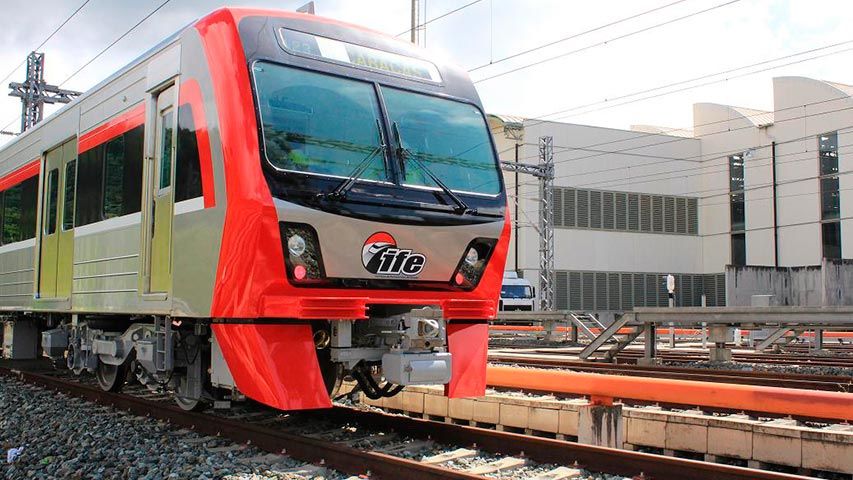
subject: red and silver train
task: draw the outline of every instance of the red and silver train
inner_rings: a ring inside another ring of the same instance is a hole
[[[412,384],[444,385],[448,397],[479,396],[485,390],[488,320],[495,315],[509,238],[505,192],[493,143],[477,93],[465,71],[431,58],[421,49],[373,31],[311,15],[232,8],[215,11],[188,26],[0,150],[0,187],[3,199],[0,256],[0,305],[6,324],[7,357],[37,349],[76,372],[93,372],[102,388],[116,391],[129,380],[173,391],[177,402],[187,410],[245,397],[282,409],[326,408],[343,377],[352,377],[370,397],[389,396]]]

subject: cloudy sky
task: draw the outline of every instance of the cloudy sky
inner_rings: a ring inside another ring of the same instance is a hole
[[[772,109],[771,78],[780,75],[800,75],[849,84],[853,84],[853,36],[848,27],[853,17],[853,2],[844,0],[595,0],[479,0],[459,11],[428,23],[421,44],[471,71],[488,112],[534,117],[561,112],[547,118],[626,129],[634,123],[690,128],[693,102],[716,102],[763,109]],[[47,82],[60,83],[160,4],[163,0],[91,0],[45,45]],[[12,74],[1,83],[24,80],[24,67],[13,69],[85,0],[4,0],[4,14],[0,19],[0,77]],[[62,84],[64,88],[85,91],[165,37],[223,3],[217,0],[173,0],[89,66]],[[316,0],[317,14],[357,23],[394,35],[408,30],[410,21],[410,0]],[[18,131],[20,110],[19,99],[3,96],[0,100],[0,129]],[[429,20],[472,2],[468,0],[423,0],[422,20]],[[227,4],[295,9],[307,0],[233,0]],[[0,135],[0,145],[12,137]]]

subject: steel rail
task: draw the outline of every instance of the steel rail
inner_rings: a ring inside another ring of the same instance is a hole
[[[684,404],[738,410],[760,411],[769,413],[805,417],[847,421],[853,420],[853,394],[847,393],[748,385],[654,378],[640,378],[621,375],[610,375],[559,370],[536,369],[498,366],[489,366],[487,370],[487,384],[494,387],[523,389],[590,396],[613,399],[626,399],[673,404]]]
[[[742,384],[843,392],[853,392],[853,377],[795,374],[774,372],[727,370],[709,370],[693,368],[660,366],[642,366],[631,364],[617,364],[579,361],[571,359],[535,357],[523,354],[513,354],[489,354],[489,362],[510,365],[568,369],[573,371],[592,372],[655,378],[667,378],[708,382]]]
[[[698,480],[802,480],[808,477],[631,451],[592,446],[563,441],[387,414],[344,407],[335,407],[329,410],[301,412],[302,414],[349,423],[357,423],[375,428],[394,430],[407,436],[458,445],[475,445],[477,449],[490,453],[525,457],[537,462],[575,466],[598,472],[604,472],[648,480],[679,480],[687,478]],[[359,474],[367,471],[379,478],[434,479],[483,479],[483,477],[375,452],[367,452],[321,440],[304,437],[252,424],[199,413],[187,412],[172,406],[124,394],[104,392],[96,387],[46,375],[0,367],[0,374],[13,376],[29,383],[60,391],[92,401],[183,426],[208,435],[221,435],[237,442],[250,442],[259,448],[309,462],[323,462],[328,466],[346,473]]]
[[[237,443],[249,442],[261,449],[275,453],[283,453],[299,460],[314,463],[323,463],[331,468],[350,474],[357,475],[368,472],[380,478],[430,480],[452,479],[463,480],[483,480],[485,477],[422,463],[381,453],[364,451],[333,443],[279,431],[248,423],[192,412],[188,412],[176,407],[124,394],[105,392],[95,387],[46,375],[0,367],[0,374],[16,377],[28,383],[59,391],[136,414],[170,422],[206,435],[223,436]]]
[[[764,480],[803,479],[807,477],[651,454],[586,445],[558,440],[453,424],[436,422],[408,417],[339,407],[321,414],[326,418],[333,417],[343,420],[364,422],[374,426],[393,429],[415,437],[428,438],[444,443],[468,445],[475,444],[477,448],[491,453],[525,457],[538,462],[560,465],[574,465],[595,472],[605,472],[638,479],[655,480],[681,480],[685,479],[702,480]]]

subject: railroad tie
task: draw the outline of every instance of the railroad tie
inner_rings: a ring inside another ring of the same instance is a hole
[[[362,443],[366,443],[372,445],[375,443],[382,442],[391,441],[398,436],[394,433],[387,434],[383,432],[382,433],[378,433],[360,436],[359,437],[338,442],[337,443],[349,446],[351,446]]]
[[[471,474],[478,475],[492,474],[493,473],[515,469],[525,465],[526,461],[525,459],[513,457],[505,457],[486,464],[472,468],[466,472]]]
[[[439,454],[422,459],[421,463],[433,465],[437,465],[451,461],[460,459],[469,458],[476,456],[479,453],[475,450],[460,448],[452,451]]]
[[[434,442],[430,440],[415,440],[415,441],[393,444],[376,449],[377,452],[393,455],[409,452],[413,454],[419,451],[434,448]]]
[[[562,466],[533,477],[531,480],[572,480],[580,478],[584,473],[579,469]]]

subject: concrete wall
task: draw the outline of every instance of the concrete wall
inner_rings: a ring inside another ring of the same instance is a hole
[[[823,272],[824,296],[823,305],[853,305],[853,260],[842,260],[840,261],[824,261],[822,266]]]
[[[821,265],[800,267],[767,267],[755,266],[737,267],[727,266],[726,271],[726,284],[727,306],[751,306],[752,295],[772,295],[771,305],[820,306],[853,305],[853,260],[832,261],[824,260]]]
[[[750,306],[754,295],[772,295],[771,305],[790,306],[821,306],[823,301],[823,291],[822,270],[820,266],[797,267],[785,267],[777,268],[773,267],[753,266],[740,267],[726,266],[726,294],[728,306]]]

